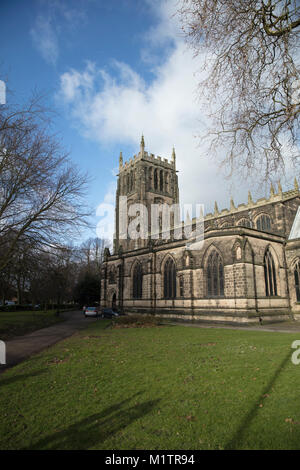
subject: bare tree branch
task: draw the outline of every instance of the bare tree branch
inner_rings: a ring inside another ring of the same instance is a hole
[[[299,72],[300,56],[298,43],[300,32],[300,5],[298,0],[180,0],[179,12],[185,37],[197,56],[204,54],[206,58],[204,67],[198,72],[207,74],[199,83],[199,95],[203,96],[210,107],[209,117],[212,123],[208,136],[210,140],[209,152],[225,154],[222,161],[232,171],[240,170],[247,175],[258,170],[264,178],[268,178],[280,170],[284,170],[287,163],[287,154],[291,164],[296,166],[299,162],[300,76]]]
[[[49,132],[50,124],[48,115],[41,105],[40,100],[35,97],[26,106],[18,108],[7,105],[0,107],[0,249],[1,253],[0,264],[0,270],[4,269],[10,261],[17,246],[24,239],[40,246],[54,246],[70,240],[83,226],[87,226],[87,216],[91,214],[84,200],[87,187],[88,179],[87,175],[81,173],[71,162],[59,143]]]

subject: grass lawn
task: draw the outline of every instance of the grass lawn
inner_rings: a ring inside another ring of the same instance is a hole
[[[9,339],[15,336],[23,335],[44,327],[50,326],[58,322],[65,321],[62,317],[56,315],[56,310],[49,310],[45,311],[28,311],[6,312],[0,312],[0,339],[5,340]]]
[[[82,331],[0,375],[0,449],[133,449],[300,449],[300,367],[291,363],[291,343],[300,336],[296,334],[220,329],[189,328],[180,325],[143,328],[107,328],[110,320],[98,320]]]

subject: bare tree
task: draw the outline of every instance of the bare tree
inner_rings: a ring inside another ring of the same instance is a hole
[[[0,250],[2,254],[0,261],[0,271],[5,268],[12,258],[17,245],[19,242],[34,243],[36,248],[48,246],[53,247],[73,238],[82,226],[87,224],[87,217],[90,213],[86,206],[84,198],[88,180],[86,175],[80,173],[76,167],[70,161],[57,140],[49,132],[50,126],[49,117],[46,111],[40,105],[40,99],[33,98],[27,106],[17,107],[6,105],[0,107]]]
[[[91,270],[95,272],[95,274],[99,274],[101,265],[103,261],[104,257],[104,251],[105,247],[111,246],[109,240],[101,239],[97,237],[95,238],[89,238],[82,243],[79,249],[81,253],[83,260],[83,264],[87,270]]]
[[[179,0],[179,12],[185,37],[197,56],[204,54],[206,60],[204,67],[198,71],[205,75],[199,80],[199,92],[210,102],[210,117],[212,121],[212,127],[208,134],[211,143],[209,151],[223,153],[223,162],[228,165],[231,171],[239,168],[248,175],[258,169],[261,175],[267,178],[284,169],[287,163],[287,157],[294,166],[299,162],[298,138],[300,102],[299,50],[300,18],[300,0]]]

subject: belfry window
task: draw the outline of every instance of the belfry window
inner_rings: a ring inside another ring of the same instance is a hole
[[[158,178],[157,169],[155,169],[154,172],[154,189],[157,190],[158,188]]]
[[[161,169],[160,174],[160,190],[162,193],[163,189],[164,183],[163,175],[163,171]]]
[[[265,286],[266,296],[268,297],[273,296],[277,296],[277,290],[276,273],[274,260],[271,253],[269,249],[267,249],[267,250],[264,257],[264,266]]]
[[[207,266],[207,293],[209,297],[217,297],[224,296],[224,270],[223,263],[221,257],[217,251],[213,250],[208,259]]]
[[[294,270],[295,288],[296,292],[296,296],[297,302],[300,302],[300,259],[299,259],[295,266]]]
[[[140,264],[139,263],[134,267],[133,276],[133,297],[134,299],[138,299],[142,298],[142,287],[143,277],[142,268]]]
[[[164,269],[164,298],[167,299],[172,299],[176,298],[176,269],[175,264],[172,258],[170,258],[166,261]]]

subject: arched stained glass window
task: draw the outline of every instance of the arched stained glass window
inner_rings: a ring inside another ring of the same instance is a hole
[[[176,298],[176,269],[175,264],[172,258],[168,258],[168,259],[165,264],[164,271],[164,298],[167,299],[172,299]]]
[[[294,274],[295,284],[296,296],[297,302],[300,302],[300,259],[299,259],[296,264],[294,268]]]
[[[269,249],[267,249],[264,258],[264,266],[265,286],[266,296],[268,297],[273,296],[277,296],[277,290],[276,273],[274,260],[271,253]]]
[[[133,285],[133,297],[134,299],[138,299],[142,298],[142,291],[143,277],[142,268],[139,262],[134,268],[133,275],[133,281],[132,279]]]
[[[224,269],[222,259],[218,252],[214,249],[209,256],[207,263],[207,293],[209,297],[217,297],[224,296]]]

